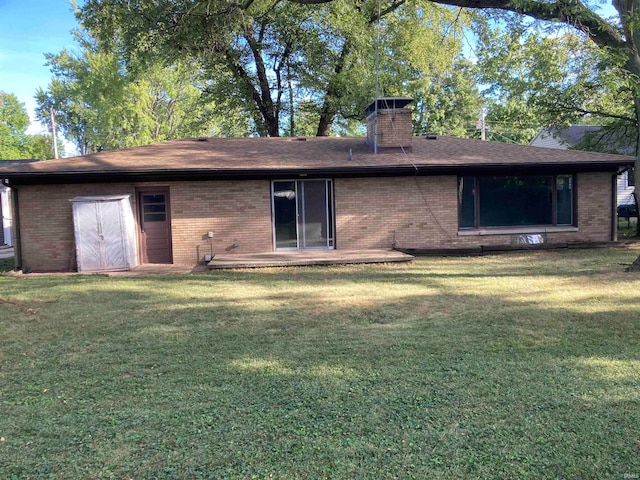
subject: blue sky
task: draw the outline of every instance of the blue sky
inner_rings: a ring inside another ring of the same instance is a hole
[[[66,0],[0,0],[0,90],[15,94],[25,105],[32,117],[35,102],[33,97],[38,87],[46,89],[51,77],[48,67],[44,67],[46,53],[57,53],[64,48],[75,49],[75,43],[71,31],[78,26],[70,2]],[[41,128],[37,125],[33,125],[29,133],[39,132]]]

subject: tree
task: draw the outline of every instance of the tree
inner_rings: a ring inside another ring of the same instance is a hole
[[[154,62],[127,69],[117,53],[103,49],[90,39],[77,37],[83,51],[79,56],[64,50],[58,54],[47,54],[47,62],[54,76],[46,91],[39,89],[36,94],[38,105],[37,113],[43,123],[50,124],[50,108],[56,112],[56,121],[68,139],[75,143],[80,154],[153,143],[171,139],[208,134],[225,133],[224,125],[234,125],[234,134],[241,122],[224,122],[234,118],[233,111],[211,113],[213,105],[203,103],[198,85],[199,78],[199,66],[185,62],[179,62],[166,66]]]
[[[415,97],[427,95],[427,91],[449,74],[461,50],[460,31],[465,21],[447,9],[435,8],[422,0],[408,1],[403,0],[389,3],[368,2],[358,3],[343,2],[334,4],[334,12],[326,17],[339,36],[334,60],[326,63],[333,68],[322,77],[324,82],[315,88],[321,95],[319,105],[320,116],[316,135],[329,135],[335,116],[346,120],[362,120],[364,108],[371,102],[375,92],[380,96],[407,95]]]
[[[471,9],[484,9],[510,12],[535,19],[569,26],[582,33],[596,45],[621,62],[627,75],[623,80],[628,81],[633,102],[636,121],[636,138],[640,140],[640,124],[637,120],[640,115],[640,0],[612,0],[612,4],[617,12],[617,18],[606,18],[598,14],[596,5],[591,6],[579,0],[549,2],[545,0],[430,0],[435,3]],[[296,3],[307,4],[322,4],[335,0],[291,0]],[[635,171],[637,185],[640,180],[640,157],[637,158]],[[636,191],[636,198],[640,197],[640,191]]]
[[[327,135],[332,132],[336,116],[346,121],[354,117],[362,118],[364,108],[372,99],[376,83],[375,73],[377,36],[385,47],[377,50],[380,94],[404,91],[409,83],[423,83],[435,71],[448,70],[460,49],[460,38],[455,36],[463,21],[448,9],[434,6],[425,0],[389,0],[385,2],[338,0],[320,8],[279,1],[252,1],[242,5],[214,1],[168,0],[129,2],[88,0],[82,7],[79,18],[87,30],[104,44],[123,51],[127,63],[163,59],[170,62],[188,58],[202,63],[209,77],[206,92],[209,98],[233,102],[253,119],[255,130],[260,135],[276,136],[286,133],[292,135],[310,131],[296,129],[296,117],[300,117],[307,126],[311,115],[316,115],[316,135]]]
[[[415,108],[414,123],[414,133],[419,134],[429,134],[446,135],[462,137],[472,137],[476,135],[475,125],[483,105],[483,99],[474,80],[475,68],[469,61],[460,58],[454,65],[452,70],[438,75],[434,75],[429,79],[429,83],[426,87],[412,93]]]
[[[51,136],[43,135],[30,135],[26,133],[30,123],[28,115],[24,106],[14,94],[4,92],[0,91],[0,160],[15,159],[43,159],[54,158]]]
[[[548,126],[563,126],[577,123],[608,126],[623,131],[635,126],[632,97],[624,73],[616,63],[616,58],[591,43],[585,42],[581,35],[570,30],[557,32],[551,36],[537,27],[513,22],[497,27],[495,17],[490,28],[481,23],[476,30],[478,38],[476,72],[479,83],[485,86],[483,93],[488,99],[488,111],[487,122],[491,128],[491,134],[518,143],[528,143],[540,128]],[[635,144],[634,139],[626,143]]]
[[[0,158],[6,159],[15,158],[23,158],[22,155],[26,130],[29,124],[29,119],[26,111],[15,95],[2,92],[0,92]]]

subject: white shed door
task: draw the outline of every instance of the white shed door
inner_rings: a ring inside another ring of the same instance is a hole
[[[120,204],[116,201],[108,202],[79,202],[74,204],[76,226],[77,258],[79,271],[92,271],[125,270],[129,268],[128,264]]]

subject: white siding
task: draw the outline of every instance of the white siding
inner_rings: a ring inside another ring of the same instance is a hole
[[[567,145],[565,144],[559,139],[555,137],[549,132],[545,130],[543,130],[530,142],[530,146],[549,148],[560,149],[567,149]]]
[[[633,197],[634,191],[634,186],[628,187],[628,176],[629,172],[627,170],[618,176],[617,183],[617,205],[633,205],[635,202]]]
[[[10,190],[5,186],[0,184],[0,197],[1,211],[2,215],[0,219],[0,227],[2,230],[3,235],[2,235],[4,243],[10,246],[12,245],[12,236],[13,232],[12,213],[10,201]]]

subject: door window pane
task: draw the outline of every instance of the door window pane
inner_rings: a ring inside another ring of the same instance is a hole
[[[276,242],[276,248],[297,248],[297,212],[296,199],[297,195],[295,182],[274,182],[273,187],[273,199],[275,236]]]
[[[143,217],[144,222],[162,222],[166,221],[166,199],[164,194],[156,194],[154,195],[142,195],[142,208],[144,219]]]
[[[300,180],[296,181],[273,181],[273,219],[275,243],[276,249],[332,248],[334,244],[333,208],[332,203],[332,180]]]
[[[307,181],[301,182],[302,197],[301,212],[302,221],[300,226],[302,234],[301,237],[301,248],[310,248],[327,247],[328,224],[327,213],[327,182],[323,180],[319,181]]]

